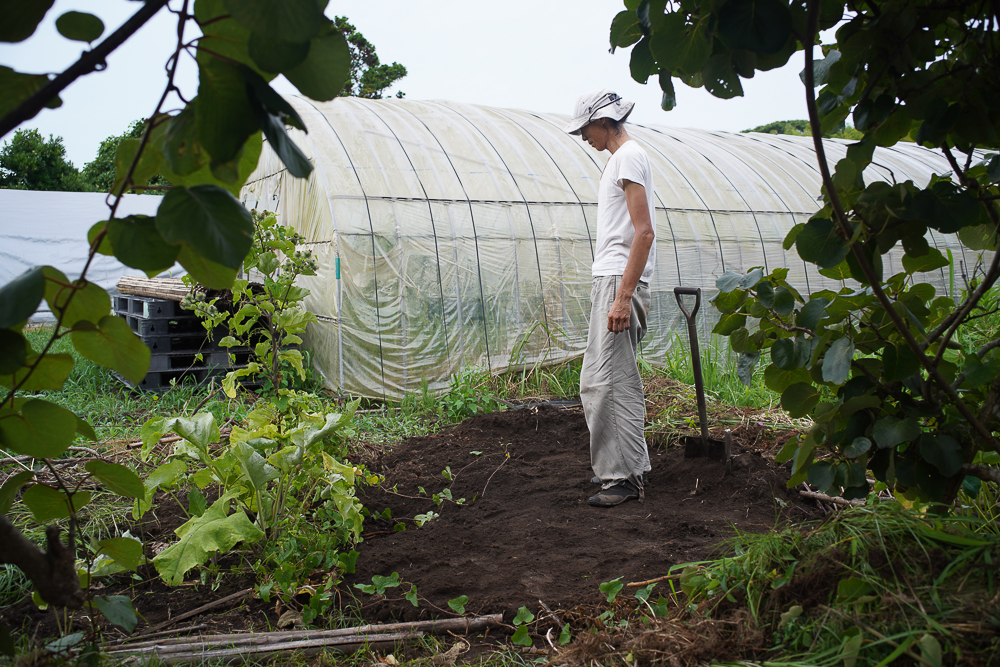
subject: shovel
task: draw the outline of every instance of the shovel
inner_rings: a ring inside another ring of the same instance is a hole
[[[685,446],[685,458],[705,457],[725,461],[728,473],[732,451],[731,435],[728,428],[725,433],[725,440],[709,438],[707,422],[707,412],[696,324],[696,316],[700,306],[701,288],[675,287],[674,291],[677,302],[687,321],[698,408],[701,433],[700,437],[685,436],[682,440]],[[692,310],[688,310],[683,301],[682,296],[695,296],[695,302]]]

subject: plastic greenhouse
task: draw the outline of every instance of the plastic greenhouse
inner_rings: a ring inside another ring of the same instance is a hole
[[[341,98],[324,104],[295,96],[288,99],[305,121],[309,134],[291,129],[293,138],[316,166],[308,179],[291,178],[268,145],[242,194],[246,206],[278,212],[280,222],[297,227],[319,259],[320,273],[301,282],[313,292],[305,304],[320,318],[307,335],[314,363],[330,387],[356,395],[398,399],[427,380],[432,390],[444,389],[451,374],[470,364],[494,371],[527,364],[560,362],[582,355],[587,332],[599,178],[607,157],[561,131],[569,117],[446,102]],[[702,287],[705,301],[716,294],[715,281],[725,270],[788,267],[790,282],[805,293],[845,285],[821,276],[781,243],[790,228],[819,209],[820,178],[810,137],[727,133],[628,124],[629,134],[646,148],[654,168],[656,248],[649,333],[643,343],[643,357],[655,365],[687,329],[672,292],[675,285]],[[925,184],[932,174],[951,171],[940,153],[902,142],[891,149],[879,148],[864,178]],[[954,237],[929,232],[930,243],[971,268],[977,258]],[[826,141],[831,166],[845,156],[847,142]],[[716,314],[705,302],[700,318],[701,336],[708,336]],[[948,292],[946,268],[921,278]],[[887,256],[886,276],[899,270],[899,252]]]

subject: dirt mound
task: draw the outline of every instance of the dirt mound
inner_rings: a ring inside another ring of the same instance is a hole
[[[757,453],[738,447],[731,475],[725,476],[723,463],[701,458],[685,459],[680,448],[650,450],[652,469],[645,499],[606,509],[588,506],[587,498],[599,489],[590,482],[589,435],[582,411],[544,405],[479,416],[433,435],[404,440],[370,468],[385,477],[383,484],[361,490],[362,501],[371,512],[355,575],[346,578],[348,586],[397,572],[406,585],[386,591],[385,596],[361,595],[362,613],[369,620],[411,620],[441,615],[452,598],[467,595],[466,612],[503,613],[509,620],[522,604],[537,611],[540,599],[554,609],[601,602],[599,584],[621,576],[627,583],[663,576],[671,565],[709,558],[736,529],[747,532],[767,531],[780,521],[810,519],[814,512],[785,489],[787,474]],[[411,583],[425,600],[416,608],[402,597]],[[417,528],[414,518],[429,512],[440,515]],[[442,500],[439,508],[433,497],[448,488],[454,501]]]

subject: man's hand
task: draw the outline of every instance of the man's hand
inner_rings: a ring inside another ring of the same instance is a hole
[[[630,324],[631,310],[631,298],[623,299],[617,296],[608,314],[608,330],[614,333],[620,333],[628,330]]]

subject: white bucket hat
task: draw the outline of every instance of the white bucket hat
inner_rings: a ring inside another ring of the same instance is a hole
[[[609,118],[620,122],[625,120],[634,108],[634,103],[623,99],[610,89],[605,88],[589,92],[581,96],[576,103],[574,117],[570,123],[564,127],[564,131],[572,135],[580,134],[581,130],[592,121],[602,118]]]

